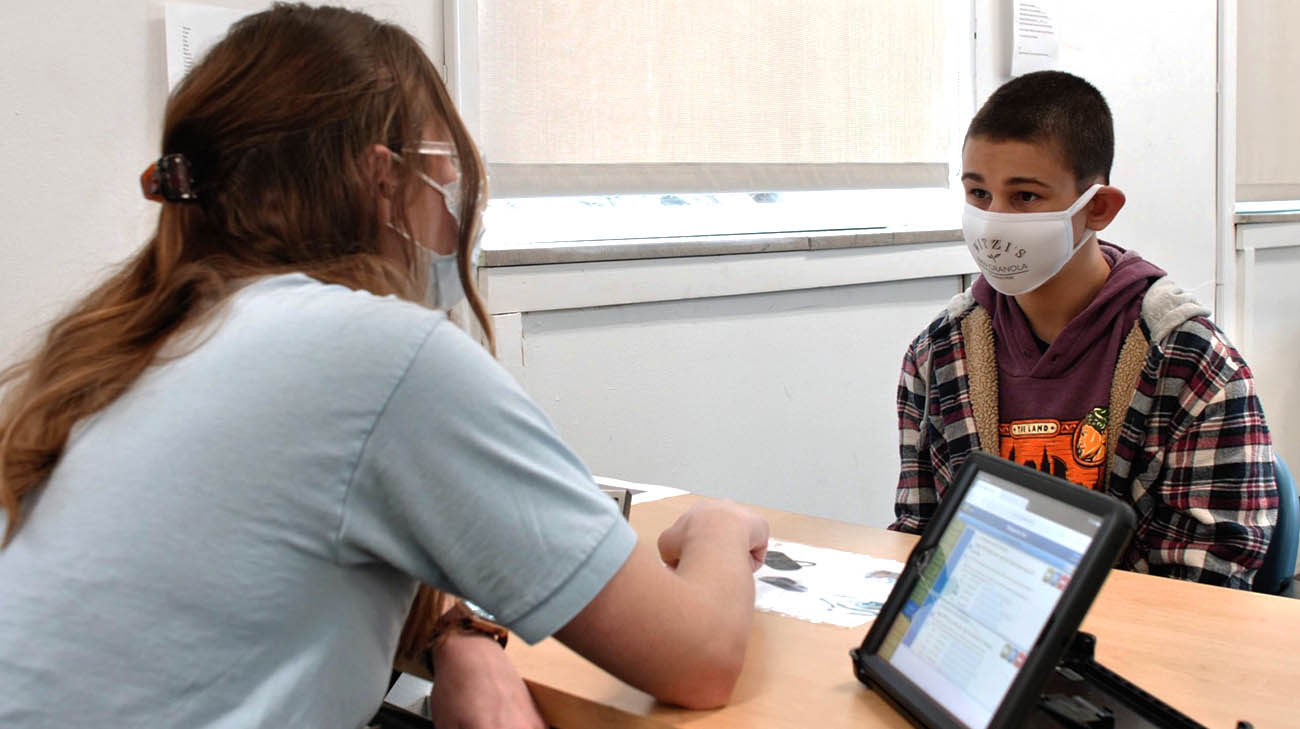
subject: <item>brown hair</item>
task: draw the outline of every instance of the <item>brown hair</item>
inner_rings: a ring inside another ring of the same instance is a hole
[[[3,541],[7,545],[22,521],[24,500],[54,471],[74,424],[114,402],[158,357],[169,337],[213,310],[243,278],[300,270],[321,281],[422,302],[428,285],[428,256],[414,245],[384,246],[367,151],[379,143],[395,151],[419,140],[429,126],[446,130],[456,149],[462,176],[462,224],[457,245],[460,279],[491,348],[491,325],[472,281],[469,257],[486,192],[482,161],[435,68],[413,38],[402,29],[344,9],[282,4],[239,21],[179,85],[167,103],[162,138],[162,154],[183,154],[191,164],[197,201],[163,203],[155,235],[120,268],[53,325],[34,355],[0,373],[0,504],[9,515]],[[402,639],[402,655],[418,653],[443,602],[441,595],[422,587]],[[420,157],[411,154],[397,170],[396,200],[406,200]],[[396,224],[409,231],[404,205],[395,205]]]
[[[1097,180],[1110,184],[1110,168],[1115,158],[1115,127],[1105,97],[1092,84],[1064,71],[1048,70],[1025,74],[1001,85],[975,114],[966,130],[966,140],[979,135],[997,142],[1013,141],[1047,144],[1061,156],[1061,160],[1074,176],[1075,187],[1082,193]]]
[[[1050,145],[1061,156],[1063,164],[1074,174],[1077,191],[1082,192],[1098,180],[1108,183],[1114,155],[1114,135],[1112,114],[1102,94],[1086,80],[1062,71],[1049,70],[1028,73],[1005,83],[990,96],[970,122],[965,138],[984,137],[993,141],[1018,141]]]

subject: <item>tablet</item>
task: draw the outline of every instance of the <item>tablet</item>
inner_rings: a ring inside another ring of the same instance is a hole
[[[984,453],[971,454],[910,556],[891,594],[859,648],[851,652],[857,677],[900,709],[916,725],[930,729],[999,729],[1019,726],[1038,701],[1041,690],[1132,532],[1134,517],[1128,505],[1097,492]]]

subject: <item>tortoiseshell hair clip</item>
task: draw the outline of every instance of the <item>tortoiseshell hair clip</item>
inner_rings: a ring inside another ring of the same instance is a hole
[[[145,198],[155,202],[196,202],[199,198],[194,182],[192,166],[188,159],[181,153],[165,155],[147,168],[141,176],[141,187]]]

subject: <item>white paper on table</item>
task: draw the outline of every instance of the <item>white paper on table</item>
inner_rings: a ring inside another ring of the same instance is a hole
[[[1056,68],[1059,55],[1059,37],[1057,0],[1014,0],[1012,27],[1012,53],[1011,76],[1017,76],[1036,71]]]
[[[632,482],[604,476],[593,476],[594,481],[600,486],[608,488],[626,488],[632,493],[632,504],[637,505],[689,493],[684,490],[660,485]]]
[[[230,27],[240,19],[259,10],[238,9],[187,3],[167,3],[164,9],[165,40],[168,86],[170,92],[202,56],[226,35]]]
[[[390,703],[419,715],[427,719],[431,718],[428,702],[429,695],[432,688],[432,682],[411,674],[402,673],[389,691],[384,700]]]
[[[755,572],[756,609],[818,623],[829,623],[844,627],[858,627],[874,619],[886,600],[904,566],[902,562],[867,555],[770,539],[767,563]],[[798,566],[789,570],[790,563],[780,559],[782,554]],[[775,569],[772,565],[782,566],[783,561],[787,569]]]

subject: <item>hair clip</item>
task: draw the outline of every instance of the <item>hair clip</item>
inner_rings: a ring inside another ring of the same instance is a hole
[[[165,155],[147,168],[141,176],[141,187],[145,198],[155,202],[193,202],[198,200],[198,194],[195,188],[191,163],[182,153]]]

